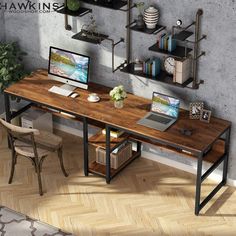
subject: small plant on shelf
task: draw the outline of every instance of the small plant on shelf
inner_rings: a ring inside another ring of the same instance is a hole
[[[110,91],[110,95],[112,100],[114,101],[114,106],[117,108],[123,108],[123,104],[124,100],[127,96],[127,94],[124,89],[123,85],[119,85],[119,86],[112,88],[114,89]]]
[[[143,18],[143,14],[145,3],[143,2],[140,2],[136,3],[136,5],[137,9],[138,7],[139,13],[138,18],[136,22],[137,26],[140,28],[144,28],[145,26],[145,24]]]

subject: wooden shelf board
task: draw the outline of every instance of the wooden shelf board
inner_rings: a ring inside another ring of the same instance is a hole
[[[156,34],[165,29],[166,28],[165,26],[157,25],[155,29],[150,29],[146,28],[146,26],[142,28],[138,27],[136,24],[130,27],[130,29],[134,31],[140,32],[148,34]]]
[[[121,70],[122,72],[130,74],[137,76],[144,77],[144,78],[153,80],[159,82],[167,84],[174,86],[181,87],[185,87],[193,81],[193,80],[194,79],[190,78],[182,84],[177,83],[173,82],[173,76],[170,75],[164,71],[161,71],[161,73],[155,77],[146,74],[141,71],[134,71],[134,63],[131,63],[129,64]]]
[[[160,49],[157,43],[156,42],[153,46],[149,47],[149,50],[152,51],[163,54],[179,58],[184,58],[185,56],[185,47],[179,46],[177,46],[175,50],[173,52],[169,52],[166,50],[164,50]],[[188,48],[187,49],[187,55],[193,50],[189,48]]]
[[[100,175],[104,177],[106,176],[106,165],[104,165],[100,164],[95,161],[94,161],[89,164],[89,172],[92,173]],[[126,161],[117,169],[115,169],[111,168],[111,177],[112,177],[117,174],[117,173],[131,162],[136,158],[137,158],[137,152],[133,151],[132,157],[130,158]]]
[[[96,34],[94,35],[98,37],[96,38],[91,38],[87,36],[86,36],[84,32],[80,31],[80,32],[76,34],[73,36],[71,37],[74,39],[78,40],[83,41],[94,44],[99,44],[104,40],[109,37],[109,36],[102,34],[98,33],[100,34]]]
[[[96,2],[97,1],[91,0],[81,0],[82,2],[87,3],[89,4],[98,6],[108,8],[114,10],[118,10],[127,5],[127,1],[121,1],[123,0],[117,1],[115,0],[113,4],[105,3],[104,1],[100,0]]]
[[[222,157],[225,152],[225,141],[221,139],[218,139],[215,143],[211,149],[203,158],[204,161],[211,163],[215,163],[218,159]],[[192,158],[196,159],[198,158],[181,150],[182,149],[177,149],[169,146],[160,144],[156,142],[151,141],[151,140],[139,137],[134,135],[130,135],[130,139],[142,142],[147,143],[158,146],[163,152],[168,151],[181,154],[182,155],[187,158]]]
[[[105,149],[106,147],[106,135],[102,134],[102,132],[98,132],[98,133],[94,135],[89,138],[89,144],[90,144],[96,147],[100,147]],[[118,138],[115,138],[111,137],[110,142],[110,147],[112,148],[116,146],[118,144],[124,142],[127,138],[128,140],[129,134],[125,133],[123,134]]]
[[[184,41],[185,40],[194,34],[192,33],[194,32],[188,31],[182,30],[184,31],[182,31],[178,33],[173,36],[173,39],[180,41]]]
[[[57,13],[65,14],[68,15],[76,17],[81,17],[85,15],[90,12],[92,12],[92,10],[88,8],[80,7],[79,10],[75,11],[72,11],[70,10],[66,7],[63,8],[58,10],[57,9]]]

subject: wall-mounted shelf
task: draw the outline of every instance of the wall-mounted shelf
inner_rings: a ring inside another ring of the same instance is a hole
[[[190,78],[182,84],[177,83],[173,82],[173,77],[174,76],[170,75],[164,71],[161,71],[160,74],[155,77],[146,74],[141,71],[135,71],[134,68],[134,63],[130,63],[122,69],[121,70],[122,72],[130,74],[141,77],[163,83],[170,85],[184,88],[185,87],[191,83],[192,83],[193,79],[191,78]]]
[[[193,32],[184,30],[178,33],[173,36],[173,39],[180,41],[184,41],[188,38],[193,35]]]
[[[108,3],[102,0],[97,1],[91,0],[81,0],[82,2],[87,3],[92,5],[96,5],[102,7],[108,8],[114,10],[118,10],[127,5],[127,1],[122,1],[124,0],[119,1],[115,1],[112,3]]]
[[[171,56],[178,58],[182,58],[187,57],[187,56],[192,50],[193,49],[183,47],[181,46],[177,46],[175,50],[171,52],[167,51],[168,50],[163,50],[159,48],[157,43],[156,42],[153,46],[149,47],[149,50],[152,51],[162,54],[168,55]]]
[[[59,13],[72,16],[75,17],[81,17],[93,11],[92,10],[92,9],[81,7],[78,9],[80,10],[74,11],[69,10],[67,7],[63,7],[65,8],[62,8],[58,10],[57,9],[57,13]]]
[[[90,43],[95,44],[100,44],[103,40],[108,39],[109,36],[105,35],[106,34],[95,33],[92,35],[88,33],[86,32],[88,31],[82,30],[81,31],[73,36],[71,37],[74,39]]]
[[[156,28],[153,29],[149,29],[145,27],[141,28],[137,26],[136,22],[134,21],[129,27],[131,30],[147,34],[155,34],[153,35],[157,34],[166,28],[166,27],[161,25],[157,25]]]

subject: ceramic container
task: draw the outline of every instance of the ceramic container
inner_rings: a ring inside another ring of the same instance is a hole
[[[144,21],[146,25],[147,28],[150,29],[154,29],[156,26],[159,19],[159,10],[152,6],[148,7],[144,12]]]

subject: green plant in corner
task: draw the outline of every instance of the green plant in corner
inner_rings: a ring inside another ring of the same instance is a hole
[[[16,42],[10,43],[6,43],[0,42],[0,92],[1,92],[6,88],[12,84],[20,80],[27,75],[26,71],[24,70],[23,61],[23,57],[27,54],[21,51],[19,46]]]

